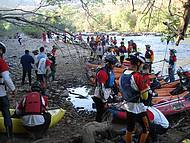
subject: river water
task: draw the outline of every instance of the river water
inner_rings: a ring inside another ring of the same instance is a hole
[[[176,57],[177,55],[177,64],[176,69],[178,69],[180,65],[181,66],[185,68],[185,69],[190,68],[190,58],[189,60],[190,54],[190,39],[186,38],[183,42],[182,40],[180,44],[177,48],[175,45],[175,43],[169,43],[167,46],[166,42],[161,42],[161,37],[157,36],[153,36],[149,35],[150,36],[134,36],[126,37],[116,36],[118,42],[118,46],[121,41],[122,37],[126,39],[124,40],[126,47],[129,40],[133,40],[137,45],[138,51],[139,51],[144,54],[146,50],[145,45],[147,44],[151,45],[151,48],[154,52],[154,58],[155,56],[154,62],[159,61],[164,59],[165,55],[167,60],[169,56],[169,49],[174,48],[175,48],[177,52]],[[73,90],[73,92],[81,94],[85,97],[87,97],[85,99],[77,98],[76,99],[76,95],[74,95],[70,94],[71,101],[74,105],[76,107],[83,107],[83,109],[88,110],[95,110],[92,108],[92,104],[93,102],[89,94],[88,95],[89,89],[85,87],[80,87],[76,88],[72,88],[68,90]],[[167,63],[159,62],[154,64],[153,65],[153,69],[155,72],[156,73],[158,71],[163,71],[163,75],[167,75],[168,65]]]

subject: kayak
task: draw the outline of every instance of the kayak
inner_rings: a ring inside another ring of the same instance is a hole
[[[190,110],[190,94],[185,95],[187,96],[181,97],[174,99],[161,103],[152,106],[154,107],[161,111],[166,117],[173,115]],[[119,107],[123,106],[122,105],[122,103],[115,103],[110,105],[103,117],[104,120],[111,119],[120,120],[125,121],[127,116],[125,111]],[[111,118],[110,116],[111,114]]]
[[[51,115],[51,122],[49,126],[49,128],[50,128],[56,125],[63,117],[65,113],[65,112],[66,111],[61,108],[58,108],[54,109],[49,109],[48,111]],[[23,126],[22,121],[20,118],[10,118],[12,119],[13,127],[13,133],[26,133],[26,131]],[[0,132],[4,132],[6,131],[4,125],[4,119],[1,113],[0,115]],[[15,111],[15,109],[10,109],[11,116],[12,115],[13,115]]]
[[[185,91],[181,91],[183,92],[176,94],[178,95],[172,95],[171,93],[177,86],[180,82],[180,80],[176,80],[176,81],[169,83],[163,82],[165,81],[160,82],[161,85],[159,89],[155,89],[155,93],[157,93],[158,97],[153,97],[152,102],[154,104],[155,104],[167,101],[172,100],[179,97],[183,97],[187,95],[190,92]],[[101,65],[94,64],[89,62],[87,62],[86,65],[87,76],[90,81],[92,85],[95,85],[96,81],[96,68]],[[119,84],[119,79],[121,75],[125,69],[126,67],[123,66],[119,68],[117,67],[114,68],[115,77],[115,81],[118,86]],[[157,77],[153,74],[149,76],[153,76]],[[121,95],[121,93],[118,94]]]

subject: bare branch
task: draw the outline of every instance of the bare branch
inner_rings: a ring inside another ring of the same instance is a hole
[[[131,0],[132,6],[132,12],[136,11],[135,8],[134,4],[134,0]]]
[[[82,5],[82,7],[85,11],[88,17],[89,16],[90,17],[99,24],[101,23],[95,18],[93,16],[90,12],[87,4],[89,3],[86,3],[82,0],[80,0],[80,1]]]
[[[151,12],[153,7],[154,7],[155,1],[156,0],[152,0],[154,1],[152,2],[149,0],[149,2],[143,12],[143,13],[144,14],[141,18],[140,21],[150,12],[151,13],[153,12]],[[150,14],[149,19],[150,21],[151,16]],[[144,13],[145,12],[146,10],[146,13]],[[148,9],[147,10],[147,8],[148,8]]]
[[[168,7],[168,9],[170,16],[174,16],[174,15],[171,11],[171,0],[169,0]]]

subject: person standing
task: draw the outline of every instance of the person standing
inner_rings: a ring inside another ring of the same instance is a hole
[[[96,115],[96,120],[97,122],[101,122],[102,120],[102,116],[106,110],[107,101],[110,96],[111,98],[111,92],[114,91],[116,95],[117,94],[115,81],[115,76],[113,71],[114,65],[115,65],[117,61],[116,57],[112,55],[109,55],[105,57],[105,62],[106,62],[105,66],[101,68],[97,71],[96,78],[96,87],[94,95],[92,98],[95,103],[97,112]]]
[[[45,91],[46,87],[46,74],[48,69],[51,69],[48,67],[50,67],[49,63],[47,66],[47,61],[49,61],[45,59],[47,59],[47,54],[46,56],[44,47],[41,47],[40,49],[40,53],[38,54],[36,58],[37,58],[36,64],[37,66],[37,76],[38,80],[41,84],[41,86]]]
[[[22,39],[20,34],[18,32],[16,33],[18,40],[19,44],[22,45],[21,40]]]
[[[34,64],[34,58],[29,54],[29,50],[25,50],[25,54],[21,57],[20,63],[22,64],[23,70],[22,81],[22,85],[24,85],[26,75],[28,72],[28,76],[29,84],[31,86],[32,79],[31,78],[32,65],[30,64]]]
[[[146,62],[149,66],[149,73],[153,72],[152,71],[152,65],[154,58],[154,52],[149,48],[152,46],[148,45],[144,45],[146,46],[146,50],[145,55]]]
[[[122,65],[125,57],[124,53],[125,54],[127,52],[126,48],[123,41],[122,43],[121,41],[121,46],[119,48],[120,62]]]
[[[140,137],[140,143],[145,143],[146,140],[149,132],[149,123],[146,112],[146,109],[141,99],[146,100],[148,97],[148,89],[149,89],[148,85],[144,81],[143,77],[140,72],[145,62],[145,58],[138,53],[134,53],[129,55],[129,61],[131,62],[131,66],[129,69],[131,70],[125,70],[121,76],[119,80],[119,86],[121,90],[122,96],[126,103],[123,106],[124,110],[126,110],[127,117],[126,122],[127,126],[126,137],[126,143],[132,143],[132,132],[134,131],[136,122],[139,121],[141,126],[142,126],[143,130]]]
[[[0,43],[0,109],[4,118],[4,125],[6,129],[6,134],[8,139],[6,143],[11,143],[12,137],[13,135],[12,122],[9,109],[9,102],[8,97],[6,93],[5,85],[12,91],[12,95],[15,96],[16,92],[16,90],[12,80],[9,75],[9,70],[8,65],[3,58],[3,53],[4,55],[6,51],[6,47],[1,41]]]
[[[165,59],[164,60],[169,63],[168,73],[169,75],[170,82],[176,81],[175,80],[175,78],[174,74],[175,76],[175,71],[177,59],[176,54],[177,53],[175,49],[170,49],[170,52],[169,61]]]
[[[46,44],[46,32],[42,32],[42,45],[45,46]]]
[[[55,80],[56,66],[56,58],[52,55],[49,53],[48,52],[47,56],[50,61],[51,61],[51,65],[50,68],[51,70],[49,74],[48,75],[48,79],[50,79],[51,78],[53,82]]]
[[[87,36],[87,43],[88,45],[90,41],[90,37],[88,36]]]
[[[91,49],[91,56],[94,57],[95,57],[97,46],[93,36],[92,36],[90,41],[89,44],[89,45]]]
[[[106,45],[109,45],[110,43],[109,39],[109,35],[107,35],[106,40]]]

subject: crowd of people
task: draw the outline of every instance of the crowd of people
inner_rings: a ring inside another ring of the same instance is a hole
[[[47,130],[51,121],[51,115],[47,112],[47,108],[48,102],[46,90],[47,86],[47,81],[51,81],[55,80],[56,66],[56,53],[57,47],[54,45],[52,48],[51,52],[47,53],[47,55],[44,47],[40,47],[39,50],[34,50],[31,55],[29,50],[25,50],[24,56],[21,56],[20,62],[22,66],[22,80],[21,84],[22,86],[26,84],[25,81],[26,75],[28,75],[29,87],[29,93],[26,94],[17,106],[15,111],[14,117],[20,116],[23,122],[23,126],[28,132],[32,138],[41,138],[42,136]],[[15,96],[16,94],[16,89],[14,84],[12,80],[9,75],[9,68],[3,57],[6,51],[6,46],[0,41],[0,109],[4,118],[4,123],[6,130],[7,138],[6,143],[11,143],[13,135],[13,128],[10,111],[9,110],[9,102],[8,97],[6,91],[6,86],[12,91],[12,95]],[[35,71],[36,77],[35,79],[32,79],[31,74]]]
[[[138,142],[144,143],[151,139],[155,139],[156,135],[165,133],[169,127],[169,123],[163,114],[158,110],[153,107],[148,107],[144,105],[146,105],[146,101],[150,95],[149,96],[150,84],[150,79],[147,79],[143,71],[143,69],[149,70],[150,66],[146,62],[146,58],[141,54],[137,52],[129,54],[128,59],[132,65],[127,69],[126,69],[120,77],[119,83],[119,87],[117,87],[113,70],[114,66],[117,62],[117,58],[113,55],[109,55],[105,57],[105,65],[97,71],[96,78],[96,87],[94,95],[92,98],[95,103],[97,112],[96,115],[96,122],[102,122],[103,113],[104,114],[108,107],[108,99],[117,96],[119,89],[122,94],[122,98],[124,102],[122,109],[126,111],[127,118],[126,119],[127,128],[126,133],[126,137],[125,139],[126,143],[132,143],[132,135],[135,129],[135,126],[137,122],[142,126],[142,132]],[[145,64],[147,68],[144,68]]]
[[[122,39],[120,47],[117,47],[117,42],[116,37],[109,39],[108,35],[106,39],[104,36],[97,36],[95,40],[93,37],[89,38],[89,44],[92,49],[91,57],[94,54],[104,61],[104,66],[97,69],[96,74],[96,85],[95,92],[92,98],[94,102],[97,111],[96,116],[96,122],[102,122],[103,116],[108,108],[109,99],[113,99],[114,97],[118,95],[118,91],[120,91],[122,95],[122,99],[124,102],[122,109],[126,111],[127,116],[126,121],[127,126],[125,138],[125,143],[132,143],[132,135],[135,130],[136,122],[140,123],[142,130],[139,140],[140,143],[150,142],[150,140],[155,141],[157,134],[164,134],[169,127],[169,123],[165,116],[157,109],[151,106],[150,96],[154,96],[154,94],[150,87],[151,85],[151,79],[146,76],[152,74],[152,66],[154,59],[154,53],[150,45],[145,45],[146,49],[145,55],[137,51],[137,46],[133,40],[128,41],[128,48],[126,48],[124,43],[124,39]],[[115,80],[115,76],[113,70],[114,66],[119,62],[122,64],[125,59],[130,62],[130,66],[124,70],[119,80],[119,87],[117,87]],[[175,79],[174,75],[175,71],[176,57],[176,50],[170,48],[170,55],[169,60],[164,59],[164,61],[169,62],[169,72],[170,82],[173,82]],[[102,53],[100,56],[97,51],[101,51]],[[119,61],[118,60],[117,56],[120,56]],[[106,44],[110,44],[109,46],[105,46]],[[148,104],[149,107],[147,107],[147,102]],[[108,49],[105,48],[108,47]],[[124,55],[127,54],[127,56]]]
[[[127,127],[125,139],[126,143],[132,143],[132,134],[134,131],[136,122],[139,122],[142,128],[142,132],[139,141],[140,143],[144,143],[150,138],[155,138],[156,134],[161,134],[166,132],[169,126],[168,121],[160,111],[151,107],[146,107],[145,102],[150,95],[150,81],[145,75],[145,73],[152,74],[152,66],[154,59],[154,53],[150,45],[145,45],[146,49],[145,55],[143,55],[137,51],[137,44],[132,40],[128,41],[128,47],[125,46],[124,37],[118,46],[116,37],[113,38],[105,35],[97,35],[96,38],[92,37],[87,37],[87,41],[92,50],[91,56],[105,62],[105,66],[97,68],[96,75],[96,87],[94,95],[92,98],[96,106],[97,113],[96,114],[96,122],[102,122],[102,117],[108,106],[107,101],[108,103],[109,98],[113,98],[118,95],[119,90],[125,103],[122,109],[126,111],[127,117],[126,121]],[[55,80],[56,66],[56,53],[57,47],[55,44],[52,48],[51,52],[47,53],[44,45],[37,50],[30,52],[29,50],[25,50],[24,55],[21,57],[20,62],[22,66],[22,80],[21,84],[25,86],[25,79],[27,74],[28,76],[29,85],[31,90],[30,93],[26,94],[18,105],[15,114],[20,116],[23,121],[23,125],[25,128],[33,137],[38,138],[42,136],[48,128],[51,120],[51,116],[47,111],[48,102],[46,93],[47,81],[51,81]],[[0,109],[4,117],[4,123],[8,139],[6,143],[10,143],[13,135],[11,116],[9,110],[9,102],[4,85],[6,85],[12,92],[13,97],[16,93],[16,89],[9,75],[9,68],[3,57],[3,56],[6,51],[6,46],[2,43],[0,43]],[[115,76],[113,70],[116,63],[123,65],[125,60],[130,61],[130,67],[123,72],[120,78],[118,88],[115,80]],[[175,65],[177,60],[176,57],[176,52],[174,49],[170,49],[170,55],[169,60],[163,59],[167,62],[169,62],[169,68],[170,82],[174,81]],[[32,81],[31,75],[33,70],[35,71],[36,77],[35,81]],[[43,33],[43,41],[45,41],[45,37]]]

